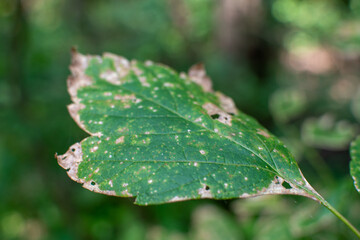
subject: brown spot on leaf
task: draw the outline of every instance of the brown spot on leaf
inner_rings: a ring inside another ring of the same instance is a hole
[[[98,146],[94,146],[94,147],[90,149],[90,152],[96,152],[98,150]]]
[[[189,70],[188,74],[190,79],[202,87],[204,91],[209,92],[213,92],[212,88],[212,84],[211,80],[206,74],[206,72],[203,64],[201,63],[199,64],[193,65]]]
[[[198,193],[201,197],[202,198],[212,198],[213,196],[210,190],[210,189],[206,184],[202,184],[202,187],[198,189]]]
[[[126,58],[110,53],[104,53],[104,55],[102,56],[109,58],[113,60],[115,68],[119,78],[118,81],[119,83],[121,78],[127,75],[130,69],[130,63]]]
[[[100,79],[101,78],[105,80],[110,83],[114,84],[115,85],[120,85],[121,83],[120,77],[118,76],[117,72],[110,70],[106,70],[106,71],[101,73],[100,75]]]
[[[124,141],[124,136],[120,136],[122,137],[117,138],[115,142],[117,144],[125,142]]]
[[[228,113],[235,114],[235,116],[238,112],[238,111],[234,102],[231,98],[225,95],[220,92],[216,92],[216,96],[217,95],[220,102],[220,104],[221,108],[225,110]]]
[[[261,135],[267,138],[271,137],[270,136],[269,133],[265,131],[262,129],[258,129],[257,134]]]
[[[264,188],[256,193],[244,193],[238,197],[242,198],[246,198],[259,196],[266,195],[284,195],[282,194],[291,195],[298,195],[307,197],[319,202],[320,203],[318,199],[313,196],[316,195],[320,196],[319,195],[308,183],[306,187],[309,189],[311,189],[314,195],[311,194],[291,183],[286,181],[282,178],[278,176],[275,176],[274,180],[272,181],[268,187]]]
[[[101,190],[96,182],[95,182],[91,180],[86,182],[83,185],[83,187],[91,191],[107,195],[115,196],[116,194],[116,192],[111,190]]]
[[[211,116],[215,119],[225,124],[230,126],[232,125],[231,120],[232,120],[232,116],[215,105],[211,103],[206,103],[202,106],[207,112],[207,114]]]
[[[85,71],[88,66],[89,62],[92,58],[96,58],[96,57],[88,55],[83,55],[79,53],[74,49],[72,49],[72,61],[70,67],[71,75],[67,78],[68,91],[74,103],[79,103],[80,101],[77,97],[77,92],[79,88],[87,86],[92,84],[92,79],[91,81],[90,77],[85,74]]]

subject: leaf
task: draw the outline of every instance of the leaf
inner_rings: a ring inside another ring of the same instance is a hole
[[[355,136],[356,130],[356,126],[344,120],[337,121],[336,123],[334,117],[328,114],[326,114],[321,117],[317,119],[315,118],[310,118],[305,121],[302,126],[302,140],[307,144],[316,147],[324,149],[335,150],[340,150],[347,149],[351,141]]]
[[[351,156],[350,169],[350,173],[354,181],[355,188],[356,188],[359,193],[360,193],[360,136],[359,136],[351,143],[350,152]]]
[[[85,55],[74,52],[71,67],[72,74],[68,79],[68,89],[73,102],[68,107],[71,116],[82,129],[91,135],[80,142],[72,145],[66,153],[57,157],[58,163],[64,168],[71,179],[80,183],[86,188],[94,192],[123,197],[136,197],[135,202],[140,205],[155,204],[193,199],[208,198],[219,199],[244,198],[268,194],[291,194],[305,196],[319,201],[318,195],[305,180],[292,155],[282,143],[252,118],[237,110],[232,100],[219,92],[214,92],[202,65],[196,65],[190,69],[189,74],[178,73],[166,66],[148,61],[144,62],[130,61],[123,58],[106,52],[102,57]]]

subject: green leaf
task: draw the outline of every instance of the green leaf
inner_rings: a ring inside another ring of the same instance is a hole
[[[85,55],[74,52],[71,68],[72,75],[68,78],[68,89],[73,102],[68,107],[71,116],[82,129],[91,135],[80,142],[73,144],[64,155],[57,156],[58,162],[67,172],[71,179],[80,183],[86,188],[94,192],[123,197],[136,197],[135,202],[140,205],[155,204],[193,199],[207,198],[220,199],[243,198],[269,194],[291,194],[305,196],[319,201],[320,197],[305,180],[292,155],[282,143],[252,118],[237,110],[232,100],[220,93],[212,90],[211,81],[206,75],[202,65],[196,65],[190,69],[189,74],[177,73],[168,67],[148,61],[144,63],[135,61],[130,62],[124,58],[111,54],[105,54],[101,57]]]
[[[334,117],[328,114],[326,114],[319,118],[310,118],[305,121],[302,126],[302,140],[307,144],[316,147],[324,149],[335,150],[342,150],[347,149],[351,141],[355,136],[357,128],[356,126],[344,120],[335,121]]]
[[[355,140],[351,143],[350,152],[351,156],[350,169],[350,173],[353,179],[354,179],[354,183],[355,187],[360,194],[360,136],[358,136],[356,140]]]

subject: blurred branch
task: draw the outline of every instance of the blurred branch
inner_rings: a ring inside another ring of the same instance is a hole
[[[8,72],[9,76],[8,80],[11,87],[13,103],[16,106],[23,106],[26,101],[27,97],[25,83],[25,59],[27,47],[28,39],[28,27],[24,5],[22,0],[16,0],[16,10],[13,17],[13,25],[11,34],[10,39],[10,45],[8,57]]]
[[[225,0],[219,2],[217,18],[218,27],[217,30],[217,36],[220,47],[224,51],[229,54],[236,54],[247,51],[254,42],[253,41],[249,41],[252,36],[257,34],[261,25],[263,18],[263,12],[261,0]]]
[[[260,80],[263,81],[266,74],[269,63],[273,62],[272,53],[269,44],[264,39],[264,23],[267,13],[264,4],[261,0],[224,0],[218,2],[217,19],[217,26],[216,37],[219,47],[227,56],[231,56],[236,60],[244,60],[250,67]]]

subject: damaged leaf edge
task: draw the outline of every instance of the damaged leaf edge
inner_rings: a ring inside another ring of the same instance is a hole
[[[87,138],[86,138],[79,143],[76,143],[69,147],[68,151],[62,155],[59,155],[55,154],[55,156],[59,165],[66,170],[67,170],[67,174],[70,178],[71,179],[76,182],[82,184],[82,188],[83,187],[91,191],[103,194],[108,195],[116,196],[116,192],[112,190],[101,190],[98,185],[97,183],[92,180],[90,180],[86,181],[86,180],[78,177],[78,168],[80,164],[83,160],[82,156],[83,156],[81,145],[81,143],[87,139]]]
[[[293,195],[306,197],[316,201],[321,204],[323,199],[311,186],[305,179],[305,186],[297,186],[285,180],[279,176],[275,176],[274,180],[266,187],[256,193],[244,193],[238,196],[238,198],[250,198],[259,197],[267,195]],[[202,188],[198,189],[199,197],[198,198],[194,197],[194,198],[183,196],[176,196],[165,202],[168,203],[177,202],[189,200],[204,199],[213,199],[217,200],[232,199],[237,199],[234,197],[224,198],[222,197],[218,198],[212,195],[210,191],[206,189],[206,184],[203,184]],[[287,183],[292,187],[289,189],[285,188],[282,184],[285,182]],[[134,203],[141,205],[137,202]]]
[[[101,190],[98,185],[91,179],[87,181],[84,179],[78,177],[78,168],[80,164],[83,160],[82,158],[83,154],[82,152],[81,143],[87,139],[86,138],[79,143],[76,143],[69,147],[68,151],[62,155],[54,155],[57,159],[59,165],[67,171],[67,175],[74,181],[83,185],[81,186],[93,192],[100,193],[106,195],[121,197],[134,197],[136,198],[141,194],[133,195],[127,192],[121,192],[121,194],[117,194],[114,190]],[[274,180],[266,187],[256,193],[244,193],[238,196],[238,198],[250,198],[267,195],[295,195],[307,197],[321,203],[321,196],[317,194],[315,190],[310,186],[306,180],[305,190],[302,186],[297,186],[292,183],[285,180],[279,176],[275,176]],[[176,196],[169,200],[162,202],[164,203],[168,203],[188,200],[205,199],[226,199],[224,198],[218,198],[212,195],[210,190],[206,189],[205,183],[202,188],[198,189],[198,196],[194,197],[190,197]],[[282,184],[286,182],[292,187],[289,189],[285,188]],[[146,205],[148,204],[139,203],[135,198],[135,203],[139,205]],[[310,195],[309,190],[312,190]],[[314,196],[315,193],[318,196]]]
[[[67,80],[68,91],[70,95],[73,102],[67,106],[70,115],[80,128],[90,135],[93,136],[101,137],[101,132],[93,133],[87,130],[84,124],[80,119],[79,111],[85,108],[84,104],[80,103],[80,100],[77,96],[77,92],[80,88],[91,85],[92,81],[89,76],[86,75],[85,72],[91,59],[96,58],[101,62],[101,58],[99,56],[85,55],[78,53],[76,49],[72,48],[71,52],[72,58],[70,68],[71,74]],[[78,168],[80,164],[83,160],[82,158],[83,154],[82,152],[81,143],[88,138],[84,138],[80,143],[76,143],[69,147],[68,151],[62,155],[55,154],[58,164],[67,171],[68,176],[74,181],[80,183],[85,188],[91,191],[108,195],[116,196],[115,191],[109,190],[101,190],[97,184],[91,180],[87,181],[78,177]],[[104,56],[112,57],[109,54],[105,53]]]
[[[78,53],[76,49],[72,47],[71,54],[72,56],[70,68],[71,74],[67,80],[67,85],[68,91],[71,97],[72,103],[67,106],[70,115],[80,128],[90,135],[93,136],[101,136],[101,133],[93,133],[86,129],[85,125],[80,119],[79,111],[85,108],[84,104],[80,103],[81,101],[77,96],[77,90],[83,87],[89,86],[93,83],[90,77],[85,74],[85,71],[88,67],[90,60],[94,58],[101,60],[100,56],[85,55]],[[107,55],[106,53],[103,55]]]

